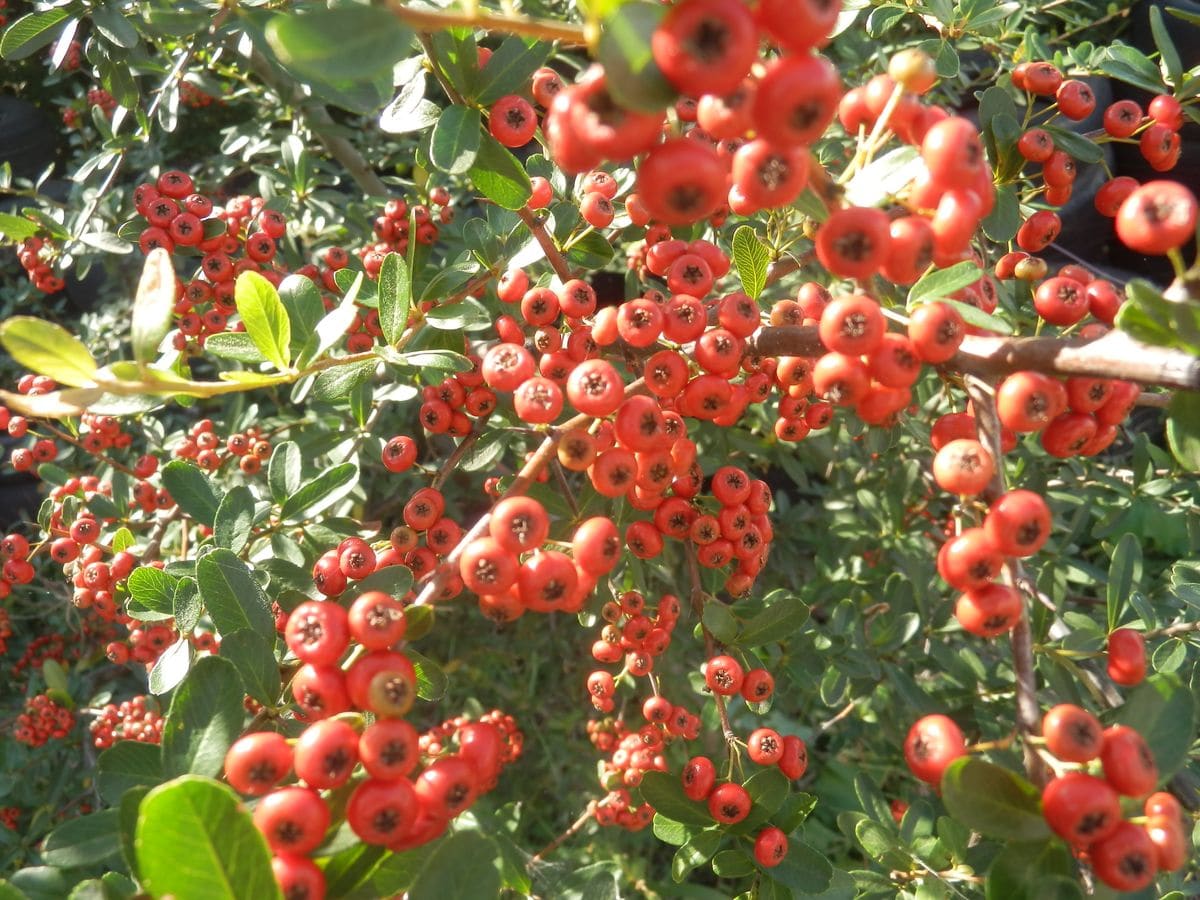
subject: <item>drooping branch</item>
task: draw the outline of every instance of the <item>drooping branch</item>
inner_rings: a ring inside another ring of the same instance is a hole
[[[518,35],[575,46],[587,44],[587,31],[583,25],[535,18],[514,13],[496,13],[486,10],[437,10],[425,8],[418,9],[398,0],[387,0],[386,7],[398,18],[416,30],[424,32],[434,32],[453,27],[470,27],[493,32]]]
[[[1117,330],[1091,341],[1070,338],[1040,337],[1011,338],[980,336],[966,336],[957,355],[945,365],[948,370],[994,379],[1018,371],[1030,370],[1058,376],[1083,376],[1124,379],[1145,385],[1200,390],[1200,359],[1184,351],[1145,344]],[[764,356],[814,356],[825,352],[814,326],[769,326],[761,329],[748,343],[750,350]]]

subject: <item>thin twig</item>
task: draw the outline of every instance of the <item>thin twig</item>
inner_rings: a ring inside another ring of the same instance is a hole
[[[589,803],[584,811],[567,829],[529,859],[526,865],[530,869],[540,862],[548,855],[556,850],[564,843],[580,831],[594,816],[595,805],[594,801]]]
[[[544,225],[535,212],[526,207],[517,211],[519,216],[531,232],[545,254],[547,260],[556,274],[564,283],[572,279],[574,275],[570,265],[560,251],[553,238],[546,230]]]
[[[38,426],[53,434],[56,438],[72,445],[95,457],[99,461],[133,478],[139,478],[133,469],[118,461],[113,459],[105,454],[89,449],[78,439],[46,422]]]
[[[539,19],[513,13],[498,14],[485,10],[459,11],[449,10],[417,9],[397,0],[387,0],[386,6],[398,18],[418,31],[434,32],[453,27],[466,26],[488,31],[525,36],[548,41],[557,41],[566,45],[579,46],[588,43],[585,27],[577,24]]]

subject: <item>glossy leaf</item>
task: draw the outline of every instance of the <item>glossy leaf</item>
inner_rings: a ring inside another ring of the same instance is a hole
[[[215,777],[222,769],[226,751],[241,733],[245,714],[241,681],[232,663],[220,657],[209,656],[198,660],[175,693],[164,721],[161,746],[164,772],[168,777],[190,773]]]
[[[133,787],[158,785],[163,779],[162,751],[158,746],[130,740],[121,740],[100,753],[97,762],[97,784],[100,795],[108,804],[117,804],[124,792]]]
[[[307,8],[303,11],[277,14],[268,21],[265,28],[267,42],[280,60],[295,71],[325,82],[365,80],[391,67],[396,60],[402,57],[411,38],[411,33],[397,17],[383,8],[353,4],[329,8]]]
[[[408,892],[408,900],[444,900],[456,897],[494,897],[499,895],[501,887],[500,875],[495,865],[498,852],[495,843],[477,831],[462,831],[453,834],[438,844],[417,876]]]
[[[652,771],[645,774],[639,789],[644,800],[665,816],[686,825],[708,826],[714,822],[702,804],[689,800],[683,792],[678,775],[665,772]]]
[[[162,467],[162,484],[182,511],[201,524],[212,527],[219,504],[219,499],[209,478],[196,466],[183,460],[173,460]]]
[[[598,61],[604,66],[608,90],[621,106],[647,113],[658,112],[675,101],[678,94],[666,79],[653,57],[649,41],[667,11],[662,4],[638,1],[624,4],[607,19],[601,32],[597,50]]]
[[[110,809],[71,819],[58,827],[45,838],[41,852],[42,858],[47,864],[64,868],[74,868],[98,863],[119,852],[120,846],[116,826],[118,811]]]
[[[1038,840],[1048,836],[1049,831],[1040,809],[1040,792],[1034,786],[1011,770],[973,757],[961,757],[949,765],[943,774],[941,785],[944,804],[951,815],[961,823],[987,836],[1003,840],[1026,841]]]
[[[245,692],[265,706],[272,707],[278,703],[281,686],[280,668],[273,651],[272,642],[262,635],[249,629],[240,629],[222,637],[221,656],[233,663],[241,677]]]
[[[472,168],[479,150],[482,121],[478,110],[460,105],[451,105],[442,112],[431,136],[430,159],[433,165],[445,174],[454,175],[465,174]]]
[[[358,482],[358,469],[356,463],[344,463],[333,467],[301,485],[296,492],[283,501],[280,514],[284,520],[298,520],[312,516],[336,502],[350,492]]]
[[[238,276],[235,288],[235,299],[238,312],[246,328],[246,332],[264,357],[280,371],[288,369],[291,357],[291,321],[275,287],[260,274],[253,271],[245,271]]]
[[[766,284],[769,253],[758,237],[754,229],[748,226],[739,226],[734,235],[732,245],[732,257],[744,293],[757,301]]]
[[[71,16],[69,9],[62,7],[29,13],[12,22],[0,36],[0,57],[12,61],[24,59],[52,42],[58,35],[65,23]]]
[[[529,176],[520,162],[514,155],[489,134],[482,134],[478,152],[469,173],[472,183],[479,193],[503,208],[514,210],[523,208],[532,195],[532,185]]]
[[[228,549],[216,549],[196,562],[196,579],[203,603],[219,632],[224,635],[246,628],[263,635],[274,634],[274,619],[268,598],[243,561]]]
[[[378,275],[379,321],[385,340],[390,344],[395,344],[404,332],[407,327],[412,291],[412,278],[402,254],[392,253],[385,256]]]
[[[207,900],[234,900],[251,897],[275,900],[281,895],[273,875],[267,843],[231,788],[206,778],[186,776],[152,790],[140,804],[135,843],[141,879],[153,896],[203,897]]]

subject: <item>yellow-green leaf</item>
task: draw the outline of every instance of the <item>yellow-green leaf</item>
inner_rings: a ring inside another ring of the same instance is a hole
[[[155,357],[160,342],[170,329],[176,292],[176,280],[169,253],[163,248],[159,247],[152,250],[147,257],[139,283],[133,306],[131,327],[134,356],[138,364],[146,364]]]
[[[235,287],[235,300],[238,312],[251,339],[266,359],[281,371],[287,370],[290,362],[291,323],[288,313],[280,298],[277,290],[266,278],[255,272],[247,271],[239,274]]]
[[[0,342],[17,363],[35,373],[53,378],[57,382],[75,387],[92,386],[97,370],[97,363],[88,349],[80,340],[61,326],[35,317],[15,316],[0,324]]]

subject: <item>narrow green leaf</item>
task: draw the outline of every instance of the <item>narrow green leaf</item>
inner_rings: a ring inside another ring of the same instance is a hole
[[[345,400],[360,386],[370,381],[378,366],[378,361],[373,359],[327,369],[318,375],[313,385],[311,395],[313,399],[328,402],[340,402]]]
[[[1150,5],[1149,10],[1149,18],[1155,45],[1159,51],[1162,65],[1171,84],[1178,86],[1183,73],[1182,63],[1177,49],[1164,22],[1161,7],[1157,5]]]
[[[213,532],[214,544],[239,554],[248,541],[250,536],[254,517],[255,499],[249,488],[244,485],[236,485],[227,491],[220,502],[214,518]]]
[[[785,640],[807,622],[809,615],[809,610],[799,597],[789,592],[780,590],[773,592],[766,598],[770,603],[768,607],[744,623],[741,631],[736,638],[739,646],[752,647],[765,643]]]
[[[744,292],[754,300],[758,299],[766,285],[769,254],[752,227],[742,225],[735,232],[732,244],[732,252],[734,263]]]
[[[156,896],[194,897],[209,900],[236,900],[249,897],[276,900],[281,894],[272,872],[267,844],[231,788],[206,778],[187,776],[156,788],[145,797],[140,805],[135,844],[141,879],[147,891]]]
[[[413,664],[416,671],[417,681],[417,693],[420,698],[428,701],[435,702],[443,697],[448,683],[448,679],[439,664],[410,648],[406,652]]]
[[[974,262],[964,261],[944,269],[936,269],[927,273],[910,287],[906,305],[909,310],[922,303],[948,298],[951,294],[976,282],[982,277],[982,271]]]
[[[531,180],[524,167],[516,157],[488,133],[483,133],[477,155],[469,172],[472,183],[479,193],[505,209],[517,210],[525,206],[532,194]]]
[[[269,640],[258,633],[245,628],[222,637],[221,656],[231,661],[237,669],[247,694],[265,706],[273,707],[278,703],[281,686],[280,669]]]
[[[430,161],[438,170],[451,175],[459,175],[467,173],[474,163],[479,149],[482,122],[479,110],[459,105],[451,105],[443,111],[432,133],[430,149]]]
[[[275,14],[267,23],[264,31],[268,44],[283,63],[298,72],[315,79],[331,83],[366,80],[388,69],[405,55],[412,34],[396,16],[383,8],[353,4],[329,8],[308,8],[303,11]]]
[[[131,335],[135,360],[140,364],[151,363],[157,356],[159,344],[171,328],[176,294],[176,280],[170,254],[162,247],[152,250],[146,259],[131,312]]]
[[[12,61],[24,59],[52,42],[60,32],[64,22],[71,18],[71,13],[67,8],[59,7],[43,11],[28,13],[10,24],[0,36],[0,57]]]
[[[162,480],[163,486],[182,511],[203,525],[212,526],[219,503],[216,493],[208,477],[196,466],[183,460],[172,460],[162,469]]]
[[[1056,148],[1064,151],[1080,162],[1090,164],[1100,162],[1103,157],[1103,151],[1100,146],[1082,135],[1064,128],[1057,126],[1046,124],[1042,126],[1052,136]]]
[[[1131,593],[1140,584],[1142,571],[1142,550],[1138,538],[1131,532],[1122,535],[1111,557],[1106,588],[1106,603],[1109,631],[1114,630],[1119,625]]]
[[[97,363],[84,343],[61,326],[38,318],[26,316],[12,316],[0,323],[0,343],[19,365],[37,374],[49,376],[61,384],[77,387],[92,385],[97,371]]]
[[[721,845],[724,835],[720,829],[714,828],[701,831],[693,835],[674,855],[671,868],[672,879],[677,883],[682,883],[693,870],[711,860]]]
[[[320,292],[312,280],[302,275],[288,275],[279,285],[278,294],[287,312],[291,325],[290,353],[292,358],[298,358],[317,325],[326,314]],[[210,344],[206,341],[206,350]]]
[[[105,39],[123,49],[132,49],[137,46],[139,39],[137,30],[119,9],[114,6],[98,6],[93,8],[91,14],[93,24]]]
[[[353,283],[343,296],[339,305],[325,315],[319,320],[298,359],[298,365],[303,366],[322,357],[343,338],[357,315],[356,298],[364,280],[363,272],[357,272]]]
[[[197,583],[193,578],[181,578],[176,588],[173,600],[173,606],[176,629],[182,634],[190,634],[198,623],[202,610],[202,604]]]
[[[359,472],[356,463],[348,462],[329,469],[305,483],[293,494],[283,501],[280,516],[286,521],[298,521],[311,516],[333,504],[350,492],[357,485]]]
[[[161,746],[163,770],[168,777],[190,773],[215,777],[222,769],[226,752],[242,731],[244,716],[242,683],[234,664],[220,657],[210,656],[199,659],[176,691],[164,721]]]
[[[235,287],[235,300],[238,312],[252,341],[266,359],[280,371],[287,371],[291,358],[291,323],[286,309],[275,287],[260,274],[253,271],[245,271],[238,276]]]
[[[961,757],[953,762],[943,773],[941,788],[946,808],[956,820],[986,836],[1004,840],[1027,841],[1040,840],[1050,834],[1040,808],[1040,793],[1037,788],[1009,769],[972,757]]]
[[[299,447],[294,441],[287,441],[274,448],[268,468],[268,482],[272,497],[276,503],[282,503],[300,488],[302,473],[302,459]]]
[[[389,253],[384,259],[380,269],[378,279],[379,321],[385,340],[390,344],[395,344],[407,328],[412,290],[411,274],[402,255],[398,253]]]
[[[412,570],[403,565],[391,565],[376,569],[373,573],[356,583],[356,591],[360,594],[369,591],[382,591],[400,600],[410,590],[413,582]]]
[[[203,557],[196,563],[196,579],[204,605],[218,630],[223,636],[245,628],[263,635],[274,634],[274,620],[269,601],[261,586],[252,576],[246,564],[233,553],[225,549],[217,549]]]

